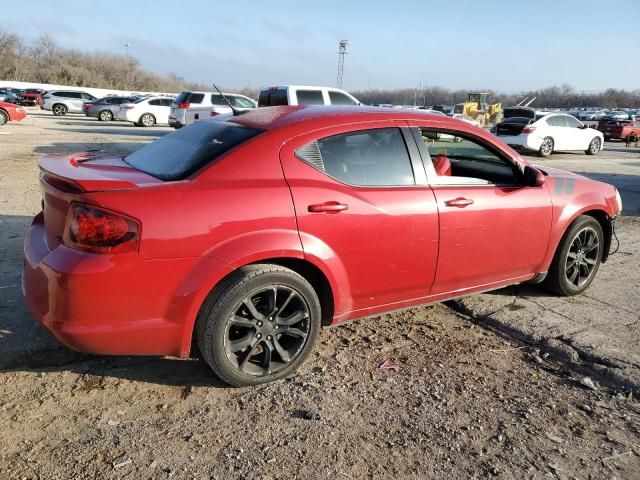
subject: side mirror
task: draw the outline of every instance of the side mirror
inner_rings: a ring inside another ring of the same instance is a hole
[[[545,182],[545,175],[539,170],[535,168],[530,166],[526,166],[524,170],[524,185],[532,187],[537,187],[542,186]]]

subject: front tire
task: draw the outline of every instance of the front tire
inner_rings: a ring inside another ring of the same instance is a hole
[[[552,138],[550,137],[545,137],[538,151],[539,156],[544,157],[548,157],[553,152],[554,146],[554,142]]]
[[[155,117],[151,114],[147,113],[141,116],[139,121],[138,124],[144,127],[149,127],[153,126],[156,122],[156,121]]]
[[[563,237],[558,247],[545,281],[548,288],[562,296],[570,296],[579,294],[586,290],[593,281],[601,263],[604,245],[604,235],[600,223],[593,217],[582,215],[573,222]]]
[[[113,120],[113,115],[111,111],[107,110],[104,110],[99,113],[98,118],[101,122],[102,121],[108,122]]]
[[[595,155],[600,151],[601,147],[601,141],[599,137],[594,137],[596,138],[593,138],[589,145],[587,150],[584,152],[588,155]]]
[[[2,110],[0,110],[0,126],[4,125],[9,122],[9,117],[6,111]]]
[[[302,276],[291,270],[277,265],[259,264],[240,268],[211,293],[198,315],[196,336],[199,349],[205,361],[220,379],[233,386],[251,386],[277,380],[291,375],[303,362],[312,350],[320,327],[321,309],[318,297],[312,286]]]
[[[53,114],[56,116],[64,116],[66,115],[68,111],[67,107],[63,104],[54,104],[52,108]]]

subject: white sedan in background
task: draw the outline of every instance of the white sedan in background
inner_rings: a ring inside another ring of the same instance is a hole
[[[539,156],[546,157],[556,151],[583,151],[589,155],[596,155],[604,147],[604,138],[602,133],[585,125],[574,117],[566,114],[533,113],[531,117],[526,111],[522,109],[516,116],[509,116],[496,126],[495,133],[501,140],[516,149],[521,149],[538,152]]]
[[[156,124],[169,124],[169,115],[173,98],[167,97],[159,97],[143,97],[131,103],[126,103],[121,105],[117,116],[118,120],[122,120],[132,122],[137,126],[150,127]]]

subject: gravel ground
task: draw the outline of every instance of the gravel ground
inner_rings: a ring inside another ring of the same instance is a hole
[[[220,385],[200,360],[96,357],[76,354],[58,346],[33,321],[24,309],[19,289],[21,235],[39,206],[36,158],[44,152],[84,150],[87,144],[106,151],[132,150],[167,132],[168,128],[139,129],[120,123],[104,124],[76,116],[59,119],[35,110],[24,123],[4,126],[0,142],[0,418],[0,479],[123,478],[237,479],[262,478],[373,478],[640,479],[640,405],[630,390],[610,382],[589,387],[579,383],[583,376],[572,362],[557,361],[553,349],[507,337],[496,324],[460,315],[442,305],[423,307],[324,330],[315,351],[297,375],[291,379],[251,389],[232,389]],[[518,300],[504,312],[523,311]]]

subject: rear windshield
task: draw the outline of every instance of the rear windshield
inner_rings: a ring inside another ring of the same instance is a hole
[[[124,158],[125,162],[136,169],[162,180],[170,181],[183,179],[212,161],[231,149],[263,132],[263,130],[245,127],[231,122],[213,121],[203,121],[194,123],[175,132],[167,135],[143,147]]]
[[[532,120],[531,118],[523,117],[509,117],[504,120],[504,123],[517,124],[521,124],[525,125],[531,122]]]
[[[287,91],[283,89],[271,89],[267,90],[264,90],[260,92],[258,103],[258,107],[267,106],[275,106],[288,105]]]
[[[194,103],[198,104],[202,102],[204,98],[204,94],[199,93],[187,92],[182,92],[175,98],[174,102],[177,104],[184,103]]]

